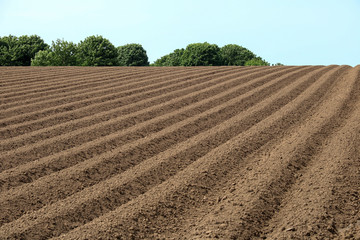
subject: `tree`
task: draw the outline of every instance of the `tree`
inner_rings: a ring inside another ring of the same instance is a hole
[[[219,54],[220,50],[220,48],[215,44],[210,44],[206,42],[204,43],[199,43],[189,44],[186,48],[182,55],[181,60],[181,65],[186,66],[216,66],[221,65],[221,59]]]
[[[227,65],[244,66],[246,62],[256,57],[254,53],[247,49],[241,46],[234,44],[230,44],[223,46],[220,50],[220,54],[222,61],[222,65]]]
[[[270,63],[266,62],[266,61],[259,57],[255,57],[257,58],[254,58],[250,60],[245,63],[245,66],[270,66]]]
[[[77,64],[77,45],[72,42],[70,42],[63,40],[57,39],[56,42],[52,42],[51,50],[53,54],[53,58],[52,63],[53,66],[76,66]]]
[[[12,53],[14,49],[17,45],[17,37],[10,35],[9,36],[1,37],[0,40],[0,66],[9,66],[14,65],[13,60],[13,55]]]
[[[121,66],[147,66],[149,65],[148,58],[147,54],[144,48],[139,44],[126,44],[128,45],[121,46],[117,48],[118,54],[118,64]]]
[[[31,65],[34,66],[76,66],[77,64],[77,48],[76,44],[62,40],[58,39],[54,42],[53,40],[50,50],[40,51],[36,54],[34,59],[32,59]]]
[[[154,62],[153,66],[181,66],[181,62],[183,53],[184,53],[185,49],[181,48],[182,49],[177,49],[173,52],[162,57]]]
[[[118,55],[117,50],[111,42],[107,39],[100,36],[91,36],[88,37],[78,45],[78,57],[80,65],[85,66],[113,66],[117,65],[117,57]]]
[[[47,50],[49,46],[45,43],[43,39],[36,35],[27,36],[26,34],[18,38],[14,36],[10,35],[7,37],[1,37],[0,51],[1,55],[0,60],[0,65],[15,66],[30,66],[31,60],[39,50]]]
[[[172,66],[170,65],[169,64],[169,58],[170,54],[166,54],[168,55],[165,55],[155,61],[155,62],[149,65],[153,66]]]
[[[18,38],[17,45],[12,53],[15,65],[20,66],[30,66],[31,64],[31,59],[34,58],[36,53],[41,50],[46,50],[50,47],[46,44],[42,38],[36,35],[26,36],[28,35],[23,35]]]
[[[31,66],[54,66],[52,63],[53,55],[51,51],[49,50],[40,50],[40,51],[36,53],[34,58],[31,61]]]

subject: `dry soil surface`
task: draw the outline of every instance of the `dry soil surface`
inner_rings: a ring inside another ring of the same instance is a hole
[[[360,66],[331,66],[227,67],[4,67],[0,68],[0,239],[258,239],[360,239]]]

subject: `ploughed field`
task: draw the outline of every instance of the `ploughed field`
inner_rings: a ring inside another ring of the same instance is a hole
[[[137,68],[115,67],[1,67],[0,72],[0,239],[217,239],[360,239],[360,66],[331,66],[229,67],[141,67]]]

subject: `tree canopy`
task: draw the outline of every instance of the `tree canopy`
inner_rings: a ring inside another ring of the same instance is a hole
[[[11,66],[11,65],[15,66],[15,59],[14,50],[17,45],[17,37],[10,35],[9,36],[5,36],[0,38],[0,65],[3,66]]]
[[[134,43],[116,47],[107,39],[100,35],[94,35],[86,38],[78,44],[59,39],[52,41],[51,47],[45,43],[43,39],[36,35],[25,35],[18,37],[10,35],[8,36],[0,37],[0,66],[106,66],[149,66],[149,61],[146,50],[139,44]],[[172,52],[161,57],[151,64],[151,66],[250,66],[269,66],[269,63],[246,48],[236,44],[228,44],[220,48],[217,44],[203,43],[191,43],[184,48],[176,49]],[[282,65],[280,62],[275,65]]]
[[[220,50],[220,48],[215,44],[210,44],[206,42],[202,43],[197,43],[189,44],[186,48],[182,55],[181,60],[181,65],[186,66],[217,66],[221,65],[221,59],[219,54]]]
[[[49,47],[42,38],[36,35],[27,36],[27,35],[20,36],[19,38],[11,35],[1,38],[0,42],[0,65],[7,66],[30,66],[32,57],[34,59],[35,54],[41,50],[45,50]]]
[[[182,62],[182,56],[185,50],[186,49],[180,48],[182,49],[177,49],[173,52],[162,57],[154,62],[153,66],[181,66]]]
[[[230,44],[223,46],[220,50],[220,54],[223,64],[223,65],[227,65],[244,66],[246,62],[256,57],[254,53],[247,49],[241,46],[234,44]]]
[[[47,50],[40,51],[36,54],[34,59],[32,59],[31,64],[33,66],[73,66],[77,65],[77,47],[74,43],[63,40],[58,39],[54,42],[53,40],[51,48]]]
[[[139,44],[126,44],[128,45],[121,46],[117,48],[118,54],[118,62],[119,66],[147,66],[149,65],[148,58],[147,54],[144,48]]]
[[[117,50],[111,42],[107,39],[100,36],[91,36],[82,41],[79,43],[78,48],[79,64],[83,66],[117,66],[117,60],[118,54]]]
[[[250,60],[248,60],[245,64],[245,66],[270,66],[270,63],[266,62],[266,61],[259,57],[255,57],[257,58],[254,58]]]
[[[177,49],[173,52],[162,57],[156,60],[152,65],[155,66],[217,66],[221,65],[232,66],[241,66],[260,65],[267,66],[270,64],[249,50],[241,46],[234,44],[229,44],[224,46],[220,48],[215,44],[210,44],[206,42],[204,43],[196,43],[190,44],[184,49]]]

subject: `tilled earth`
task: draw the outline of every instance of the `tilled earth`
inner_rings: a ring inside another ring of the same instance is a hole
[[[356,67],[331,65],[325,66],[225,67],[0,67],[0,239],[272,239],[360,239],[360,65]]]

